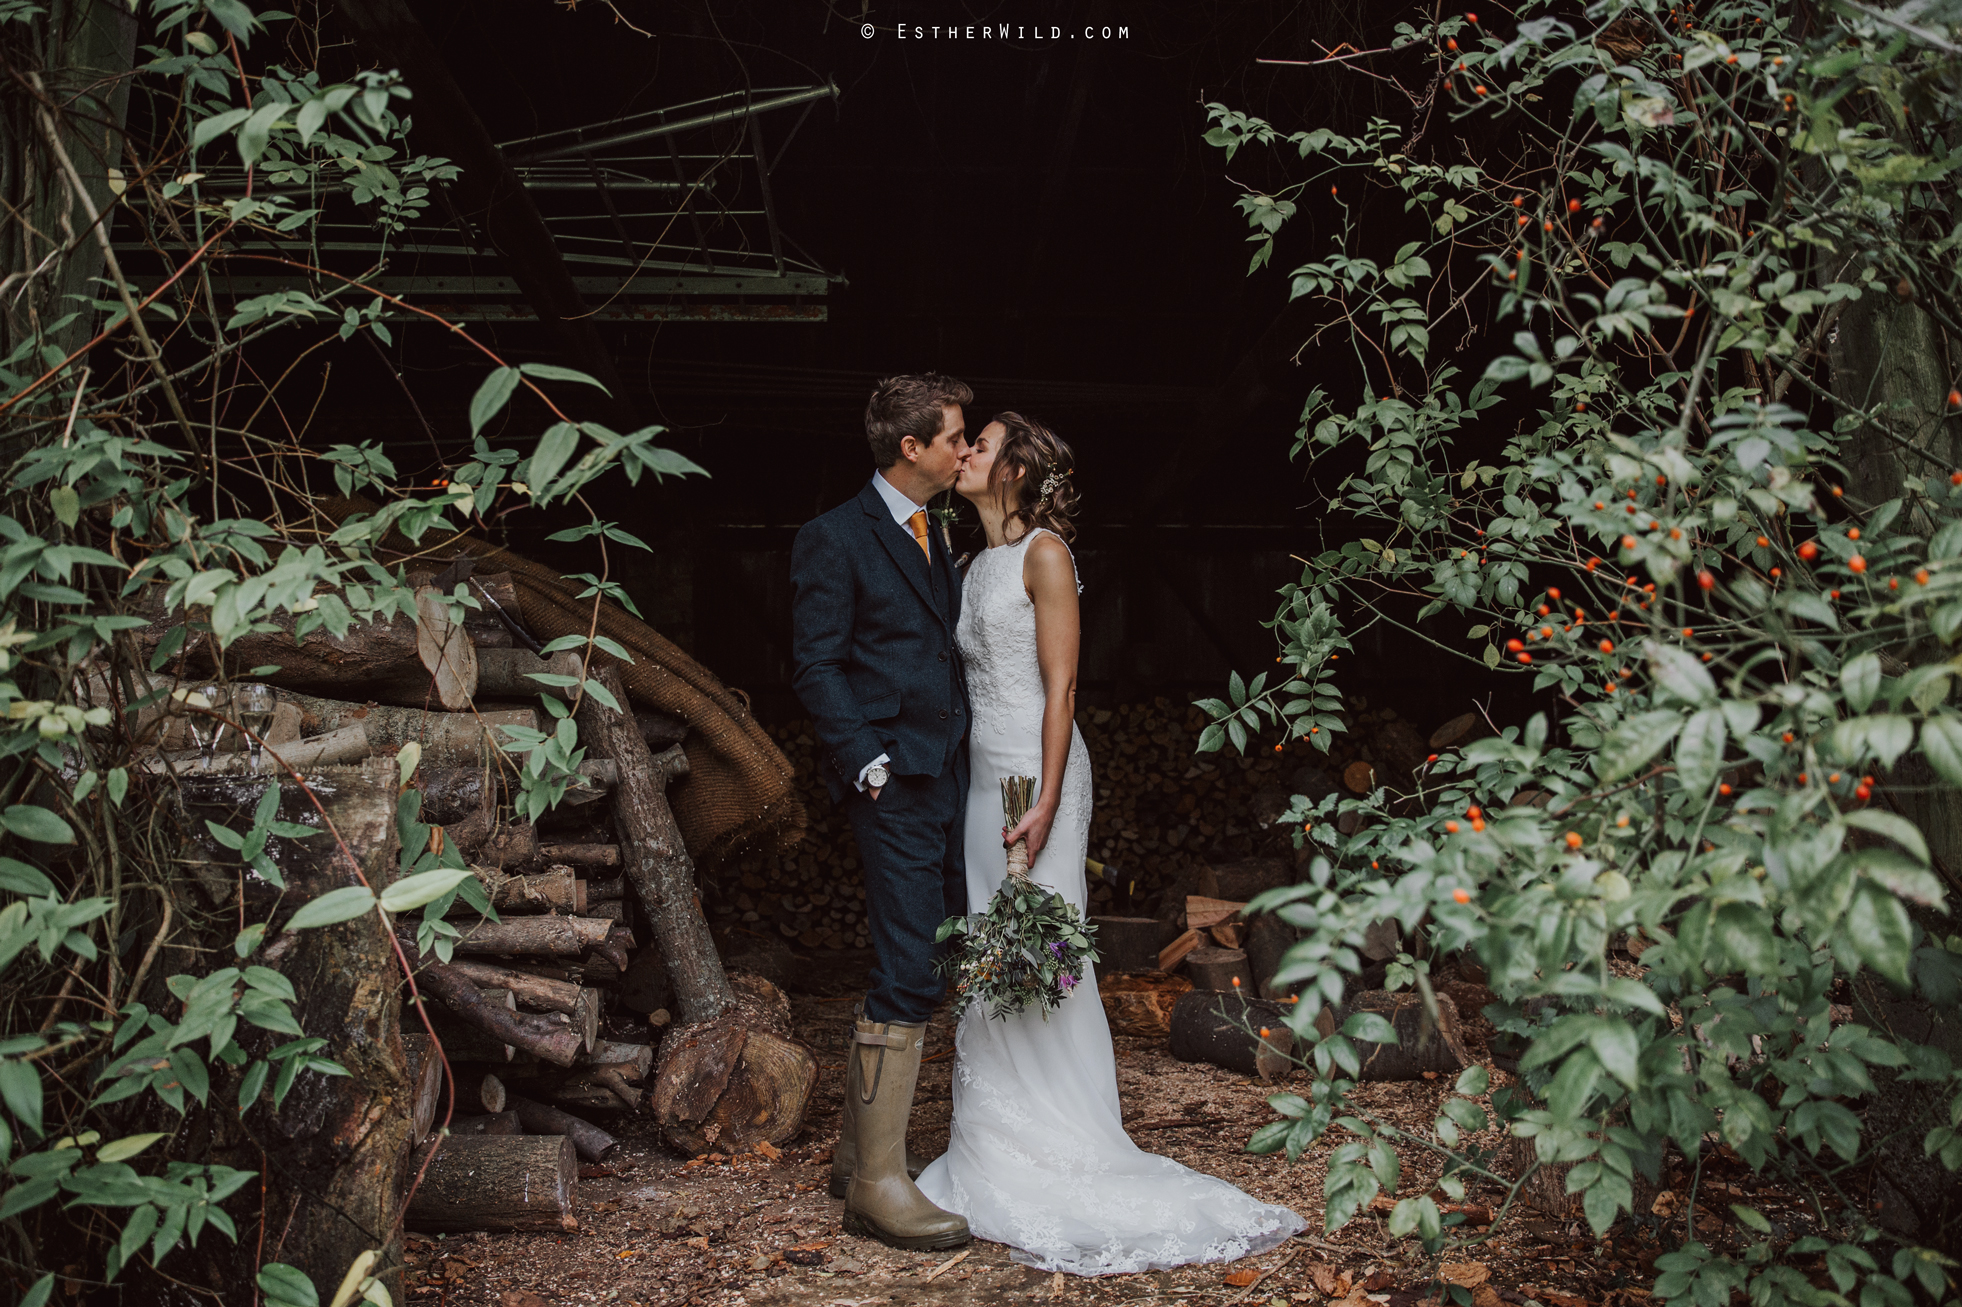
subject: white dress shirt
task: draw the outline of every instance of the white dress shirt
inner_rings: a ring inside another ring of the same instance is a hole
[[[915,513],[924,509],[925,505],[915,501],[892,485],[880,472],[875,472],[871,482],[898,524],[910,530],[910,519]],[[883,753],[862,768],[855,783],[860,792],[867,791],[866,776],[872,767],[887,764],[891,760],[888,754]]]

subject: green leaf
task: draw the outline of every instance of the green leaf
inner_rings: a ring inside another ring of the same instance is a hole
[[[169,1137],[168,1132],[154,1132],[124,1137],[103,1146],[98,1150],[97,1161],[103,1163],[122,1162],[141,1153],[158,1141]]]
[[[1878,692],[1881,676],[1881,663],[1876,653],[1867,652],[1850,659],[1841,669],[1840,684],[1849,706],[1856,713],[1865,712]]]
[[[286,930],[297,930],[322,926],[350,920],[373,908],[376,902],[374,893],[365,886],[351,886],[327,892],[301,907],[285,925]]]
[[[198,148],[243,122],[252,114],[250,109],[240,108],[226,111],[198,121],[193,128],[191,141],[193,148]]]
[[[424,905],[449,892],[472,874],[467,868],[440,868],[400,879],[383,891],[380,897],[382,907],[392,913],[405,912]]]
[[[11,833],[36,842],[52,844],[72,844],[76,842],[73,832],[66,821],[48,809],[35,805],[15,804],[0,813],[0,825]]]
[[[569,423],[555,423],[541,437],[529,463],[525,478],[535,496],[542,496],[576,449],[580,438],[579,428]]]
[[[470,407],[470,424],[473,437],[505,407],[519,382],[519,370],[501,366],[488,375],[472,399]]]
[[[1894,813],[1875,809],[1856,809],[1839,814],[1846,825],[1864,829],[1891,839],[1906,849],[1925,865],[1929,862],[1930,855],[1925,838],[1914,824]]]
[[[17,860],[9,858],[0,858],[0,890],[36,897],[45,897],[56,893],[56,888],[51,880],[39,870]]]
[[[1604,783],[1613,783],[1636,773],[1670,742],[1683,726],[1683,716],[1675,711],[1652,711],[1627,719],[1603,740],[1596,758],[1599,780]]]
[[[1645,649],[1651,672],[1658,686],[1674,697],[1688,704],[1703,705],[1714,703],[1717,697],[1716,686],[1709,672],[1697,658],[1681,648],[1648,640]]]
[[[1909,982],[1912,930],[1905,908],[1895,896],[1879,885],[1864,880],[1857,888],[1843,919],[1843,928],[1859,959],[1887,978],[1905,988]]]
[[[42,1131],[43,1091],[37,1068],[31,1063],[12,1059],[0,1060],[0,1100],[18,1121],[35,1135]]]
[[[1712,707],[1699,710],[1689,718],[1677,743],[1676,762],[1679,777],[1684,787],[1694,793],[1701,795],[1707,792],[1722,770],[1727,734],[1726,722],[1721,709]]]
[[[56,518],[64,527],[73,528],[79,520],[80,504],[78,491],[69,486],[58,486],[50,493],[50,506]]]
[[[1489,1086],[1490,1080],[1489,1072],[1483,1066],[1473,1065],[1462,1072],[1454,1088],[1457,1093],[1473,1097],[1484,1094]]]
[[[1930,717],[1923,723],[1921,730],[1921,743],[1923,755],[1938,774],[1951,785],[1962,786],[1962,721],[1952,713],[1944,711],[1938,715]]]
[[[1717,944],[1746,972],[1773,976],[1778,972],[1779,950],[1772,932],[1769,914],[1755,905],[1734,902],[1724,904],[1714,912],[1711,927]]]
[[[257,1285],[266,1298],[267,1307],[319,1307],[318,1295],[310,1279],[296,1267],[277,1262],[264,1265],[257,1275]]]
[[[35,1282],[19,1302],[18,1307],[44,1307],[49,1301],[56,1285],[56,1278],[54,1272],[48,1272]]]
[[[550,364],[530,362],[519,365],[519,369],[524,375],[541,379],[570,381],[581,383],[595,387],[610,395],[605,386],[588,374],[572,369]]]

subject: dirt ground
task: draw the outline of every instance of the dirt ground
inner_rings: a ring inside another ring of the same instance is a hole
[[[1436,1295],[1440,1267],[1412,1241],[1393,1240],[1383,1226],[1389,1203],[1328,1237],[1320,1220],[1326,1155],[1347,1135],[1338,1128],[1298,1162],[1246,1154],[1244,1140],[1275,1116],[1265,1100],[1277,1088],[1208,1066],[1178,1063],[1160,1040],[1117,1038],[1118,1072],[1128,1128],[1140,1145],[1301,1212],[1312,1227],[1286,1245],[1242,1262],[1091,1279],[1044,1274],[1014,1263],[1005,1246],[977,1241],[960,1257],[903,1253],[842,1233],[840,1204],[826,1194],[830,1150],[837,1133],[844,1041],[856,992],[851,958],[829,968],[819,993],[792,994],[796,1021],[819,1052],[823,1073],[806,1129],[778,1156],[683,1158],[662,1145],[644,1120],[625,1119],[613,1127],[625,1142],[602,1166],[585,1168],[577,1191],[577,1234],[410,1236],[409,1303],[539,1307],[729,1304],[838,1307],[932,1303],[1195,1301],[1281,1305],[1341,1302],[1346,1307],[1410,1307]],[[1477,1307],[1533,1302],[1545,1307],[1637,1307],[1648,1298],[1655,1256],[1675,1246],[1663,1220],[1685,1183],[1677,1167],[1651,1215],[1626,1219],[1602,1242],[1578,1219],[1527,1212],[1492,1242],[1446,1256],[1443,1277],[1475,1291]],[[932,1154],[944,1150],[951,1111],[952,1025],[943,1017],[932,1024],[913,1123],[913,1148]],[[1367,1106],[1412,1129],[1426,1128],[1451,1085],[1444,1079],[1367,1085],[1360,1093]],[[1705,1160],[1697,1217],[1698,1237],[1720,1243],[1730,1220],[1727,1203],[1745,1197],[1743,1167],[1717,1154]],[[1438,1167],[1407,1145],[1400,1195],[1421,1194],[1433,1186]],[[1485,1023],[1472,1016],[1464,1033],[1475,1057],[1485,1057]],[[1465,1198],[1475,1223],[1500,1194],[1495,1189]],[[1778,1218],[1776,1198],[1751,1193],[1750,1200]],[[1492,1127],[1479,1141],[1497,1149],[1505,1140]],[[1476,1013],[1475,995],[1460,995],[1460,1008]]]

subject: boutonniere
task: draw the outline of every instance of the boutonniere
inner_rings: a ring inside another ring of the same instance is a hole
[[[959,509],[952,504],[953,492],[950,490],[944,493],[943,503],[928,510],[939,523],[943,537],[943,542],[950,556],[953,552],[952,528],[959,520]]]

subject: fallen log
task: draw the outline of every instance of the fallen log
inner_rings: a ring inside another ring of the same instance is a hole
[[[155,773],[243,776],[283,775],[288,771],[305,772],[321,766],[353,763],[367,758],[373,752],[365,727],[358,723],[338,730],[262,749],[256,758],[248,751],[219,751],[207,757],[201,750],[167,753],[145,760],[141,765],[144,771]]]
[[[571,688],[556,686],[532,678],[539,675],[579,677],[582,662],[577,654],[568,650],[544,657],[521,648],[482,649],[477,653],[479,693],[495,697],[528,697],[541,694],[569,700],[573,693]]]
[[[1378,990],[1358,992],[1333,1014],[1325,1007],[1316,1017],[1316,1027],[1325,1036],[1338,1031],[1351,1015],[1361,1012],[1373,1012],[1387,1019],[1398,1037],[1395,1045],[1352,1039],[1361,1061],[1360,1080],[1415,1080],[1427,1072],[1454,1073],[1471,1064],[1473,1060],[1463,1043],[1457,1009],[1449,995],[1436,994],[1437,1018],[1434,1022],[1422,995],[1407,991],[1395,992]]]
[[[591,844],[554,844],[538,846],[536,860],[549,864],[560,864],[578,867],[602,867],[609,868],[621,866],[621,854],[619,845]],[[681,770],[671,773],[675,775],[685,774],[685,757],[680,762]]]
[[[570,982],[544,978],[497,966],[459,959],[447,964],[449,970],[481,987],[494,987],[510,991],[519,1007],[536,1011],[561,1013],[570,1016],[572,1027],[579,1031],[584,1049],[592,1051],[597,1041],[600,1013],[599,993]]]
[[[436,1056],[433,1042],[426,1033],[403,1033],[402,1040],[404,1049],[406,1074],[411,1096],[411,1141],[417,1144],[427,1137],[440,1111],[443,1081],[442,1068],[443,1059]]]
[[[409,1165],[412,1174],[429,1161],[406,1212],[406,1227],[427,1232],[513,1232],[547,1230],[572,1231],[579,1227],[571,1209],[579,1164],[573,1143],[564,1136],[482,1136],[441,1136],[426,1143]]]
[[[590,1162],[600,1162],[619,1142],[614,1136],[587,1121],[554,1107],[517,1095],[509,1095],[508,1107],[517,1113],[526,1131],[536,1135],[558,1135],[569,1140],[579,1156]]]
[[[579,1032],[572,1029],[563,1014],[519,1013],[488,1002],[469,979],[442,964],[428,964],[418,972],[419,989],[443,1001],[458,1018],[495,1039],[564,1067],[572,1065],[583,1041]]]
[[[429,1028],[441,1043],[446,1059],[487,1062],[511,1062],[517,1050],[441,1004],[430,1004],[427,1009]],[[479,997],[493,1007],[515,1012],[515,998],[506,991],[485,988],[478,991]],[[412,1009],[407,1015],[412,1021],[415,1015]]]
[[[544,912],[574,914],[585,908],[579,892],[579,882],[570,867],[562,867],[531,875],[506,874],[500,868],[472,865],[471,871],[483,885],[492,904],[500,912]],[[466,912],[471,909],[459,899],[452,912]]]
[[[1281,1004],[1196,988],[1178,1000],[1170,1022],[1169,1043],[1172,1056],[1183,1062],[1202,1062],[1270,1082],[1286,1076],[1292,1069],[1293,1032],[1284,1022],[1285,1010]]]
[[[464,1064],[452,1057],[450,1063],[450,1071],[454,1081],[458,1110],[480,1111],[495,1114],[506,1110],[507,1087],[502,1077],[503,1067],[494,1070],[488,1066]]]
[[[1193,989],[1193,983],[1187,978],[1154,971],[1098,977],[1098,989],[1111,1030],[1116,1034],[1154,1038],[1168,1036],[1173,1011],[1179,998]]]
[[[482,954],[520,954],[575,957],[588,949],[604,945],[616,923],[600,919],[557,916],[515,917],[499,922],[481,920],[474,925],[459,926],[462,934],[456,945],[456,952]]]
[[[316,735],[359,723],[366,727],[370,744],[377,754],[396,754],[405,743],[417,742],[421,749],[421,765],[434,769],[481,769],[507,757],[498,746],[502,727],[538,728],[538,713],[525,708],[479,713],[431,711],[382,703],[345,702],[281,688],[280,701],[292,703],[302,711],[303,730]]]
[[[451,1136],[519,1136],[524,1132],[517,1112],[508,1111],[464,1117],[453,1120],[448,1128]]]
[[[593,879],[580,882],[585,887],[581,892],[585,903],[589,904],[624,899],[626,890],[624,877],[615,877],[610,879]]]

